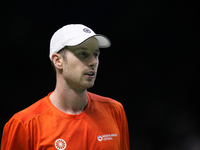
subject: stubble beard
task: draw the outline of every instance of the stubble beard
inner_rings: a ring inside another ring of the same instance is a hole
[[[85,79],[84,80],[84,76],[79,76],[81,77],[76,76],[76,73],[72,74],[68,74],[64,77],[67,85],[72,89],[80,91],[84,91],[94,86],[94,84],[96,77],[90,81]]]

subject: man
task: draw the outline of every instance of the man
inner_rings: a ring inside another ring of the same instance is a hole
[[[87,89],[91,88],[94,84],[97,73],[97,69],[99,64],[99,56],[100,52],[99,48],[105,48],[110,46],[110,42],[108,38],[100,34],[96,34],[89,28],[80,24],[74,24],[70,25],[67,25],[55,32],[51,39],[50,46],[50,59],[56,72],[56,85],[55,90],[42,99],[25,109],[15,114],[5,125],[1,145],[1,150],[66,150],[129,150],[129,142],[128,125],[125,113],[122,105],[115,100],[87,92]]]

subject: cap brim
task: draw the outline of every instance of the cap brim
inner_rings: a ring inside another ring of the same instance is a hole
[[[109,38],[106,37],[106,36],[99,34],[98,34],[94,36],[98,41],[99,43],[99,47],[102,48],[107,48],[111,46],[111,42],[110,42]]]
[[[74,38],[72,41],[71,39],[69,43],[69,41],[62,46],[76,46],[84,42],[89,39],[89,38],[94,37],[98,40],[99,46],[99,48],[106,48],[110,47],[111,43],[109,39],[109,38],[106,37],[106,36],[99,34],[93,34],[95,35],[87,36],[82,36],[78,38],[77,37],[75,41]]]

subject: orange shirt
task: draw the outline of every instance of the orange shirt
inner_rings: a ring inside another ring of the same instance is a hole
[[[84,111],[77,115],[66,114],[55,107],[51,102],[49,98],[50,93],[49,95],[38,101],[29,107],[15,114],[6,124],[4,128],[1,145],[1,150],[69,150],[129,150],[129,140],[128,125],[125,113],[122,104],[112,99],[96,95],[88,92],[87,95],[88,100],[88,104]]]

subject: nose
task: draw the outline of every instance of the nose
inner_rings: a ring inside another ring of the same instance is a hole
[[[96,55],[91,55],[89,60],[88,65],[90,67],[94,67],[95,68],[98,64],[98,60],[99,62],[98,57],[94,56]]]

